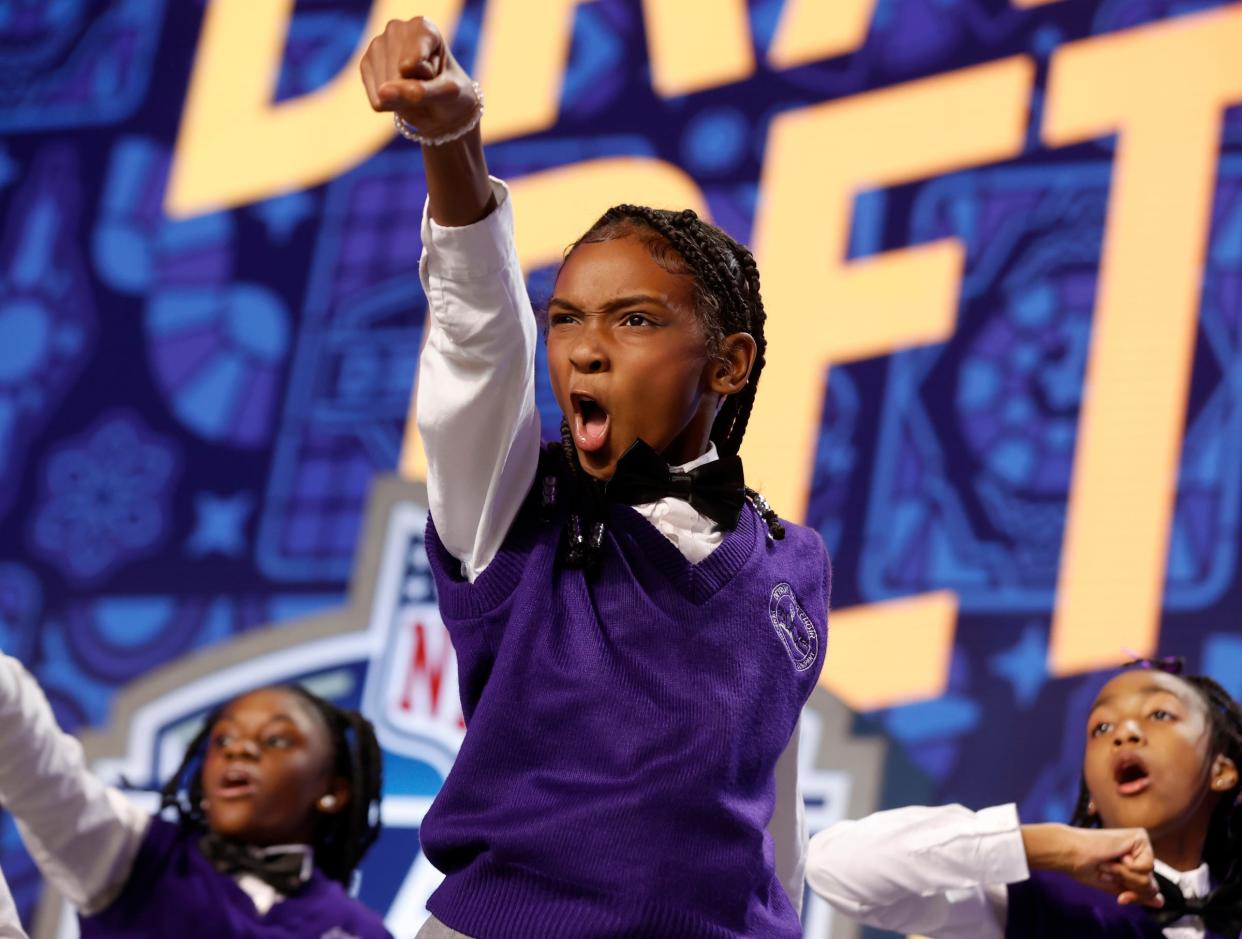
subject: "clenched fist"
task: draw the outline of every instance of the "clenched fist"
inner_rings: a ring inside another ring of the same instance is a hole
[[[435,25],[422,16],[406,21],[390,21],[382,34],[372,40],[360,63],[361,75],[373,110],[396,112],[424,136],[433,138],[454,132],[466,126],[474,116],[480,104],[471,79],[456,61]]]

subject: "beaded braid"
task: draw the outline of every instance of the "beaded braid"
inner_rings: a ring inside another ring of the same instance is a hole
[[[639,236],[657,263],[671,273],[692,275],[695,283],[696,313],[706,332],[709,356],[720,357],[724,336],[737,332],[748,332],[756,341],[757,353],[746,388],[726,400],[714,422],[710,436],[722,457],[738,453],[751,415],[757,386],[765,363],[766,341],[764,334],[766,313],[761,296],[759,272],[751,251],[717,227],[701,220],[692,209],[678,212],[622,203],[609,209],[566,253],[567,260],[577,245],[602,242],[633,235]],[[565,559],[572,566],[595,566],[603,540],[603,508],[597,483],[581,468],[567,423],[563,423],[561,452],[579,485],[580,511],[569,515],[569,548]],[[782,539],[786,533],[774,510],[756,490],[747,487],[746,496],[764,520],[773,539]]]
[[[1239,772],[1239,781],[1222,796],[1211,818],[1202,856],[1218,883],[1242,883],[1242,804],[1238,801],[1242,795],[1242,708],[1221,685],[1209,677],[1198,675],[1179,677],[1196,690],[1203,700],[1211,722],[1211,751],[1213,756],[1224,755],[1233,761]],[[1088,808],[1091,798],[1084,779],[1080,780],[1079,795],[1070,824],[1077,827],[1100,828],[1100,818]]]
[[[310,705],[328,729],[333,748],[334,773],[350,782],[349,802],[340,813],[320,815],[314,839],[315,863],[329,878],[349,887],[352,874],[381,831],[380,802],[382,783],[382,754],[371,722],[357,711],[341,708],[298,685],[282,685],[273,687],[295,694]],[[199,732],[188,745],[182,762],[161,790],[161,809],[174,808],[183,828],[206,830],[208,826],[203,806],[204,794],[201,771],[209,737],[227,704],[222,704],[209,714]]]

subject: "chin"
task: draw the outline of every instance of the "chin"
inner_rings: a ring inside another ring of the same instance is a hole
[[[1106,828],[1143,828],[1154,832],[1170,822],[1168,807],[1155,802],[1139,803],[1137,802],[1120,806],[1109,813]]]

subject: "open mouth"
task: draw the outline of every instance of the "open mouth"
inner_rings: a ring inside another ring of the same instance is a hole
[[[232,799],[248,797],[254,794],[257,789],[256,779],[251,772],[238,768],[231,768],[224,773],[215,795],[222,799]]]
[[[1126,755],[1114,762],[1114,779],[1117,785],[1117,791],[1123,795],[1135,795],[1147,789],[1151,780],[1147,769],[1141,758],[1135,755]]]
[[[610,424],[610,416],[600,403],[591,396],[578,393],[571,393],[571,403],[573,411],[572,432],[577,447],[584,452],[593,452],[603,448],[607,441]]]

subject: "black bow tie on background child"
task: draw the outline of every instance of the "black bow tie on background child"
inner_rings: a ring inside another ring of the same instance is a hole
[[[304,850],[268,851],[239,843],[209,832],[200,839],[198,847],[218,872],[230,875],[247,873],[259,878],[279,893],[287,897],[296,893],[307,879],[303,875],[306,856]]]
[[[622,455],[605,490],[607,498],[628,505],[651,503],[668,496],[686,501],[698,512],[729,531],[735,528],[746,500],[742,462],[736,455],[722,457],[687,471],[671,469],[661,455],[641,439],[637,439]]]
[[[1150,910],[1161,928],[1185,916],[1196,916],[1202,919],[1205,927],[1209,932],[1225,936],[1236,936],[1242,928],[1242,881],[1233,883],[1226,882],[1215,888],[1202,898],[1186,898],[1176,883],[1156,872],[1155,877],[1166,903],[1160,910]]]

